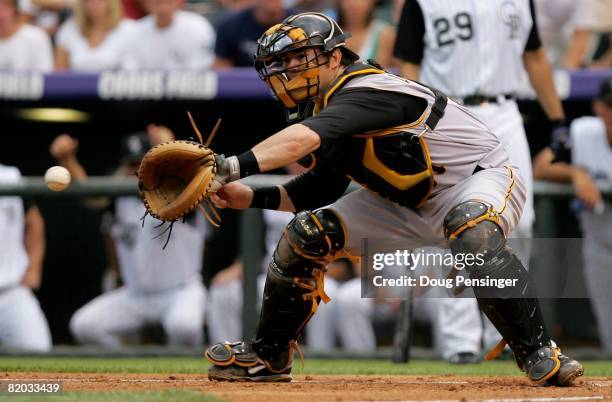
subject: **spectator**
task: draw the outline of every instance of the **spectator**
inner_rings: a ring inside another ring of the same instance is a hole
[[[336,15],[335,16],[336,11],[337,1],[335,0],[286,0],[284,3],[286,8],[291,8],[300,13],[303,12],[318,12],[326,14],[330,17],[335,19]]]
[[[41,282],[43,261],[45,249],[44,221],[37,207],[31,203],[25,202],[19,197],[0,197],[0,264],[0,345],[21,350],[42,352],[50,350],[52,345],[48,324],[32,289],[38,289]],[[7,184],[17,184],[21,178],[19,170],[14,167],[0,165],[0,182]]]
[[[51,40],[44,30],[38,27],[26,24],[21,21],[17,3],[17,0],[0,0],[0,70],[17,70],[24,71],[28,70],[44,72],[50,72],[53,68],[53,61]]]
[[[575,194],[583,207],[580,213],[580,220],[584,238],[582,244],[586,285],[590,293],[591,301],[598,324],[601,345],[608,353],[612,353],[612,324],[610,320],[612,313],[612,299],[609,294],[612,283],[612,270],[610,264],[612,257],[612,202],[604,201],[598,188],[597,182],[612,183],[612,79],[608,78],[602,85],[598,95],[592,104],[596,117],[589,116],[575,119],[570,126],[570,133],[572,140],[572,165],[558,163],[550,164],[553,157],[550,149],[546,149],[537,156],[534,163],[534,177],[538,179],[568,182],[573,183]]]
[[[612,68],[612,32],[608,33],[602,33],[600,36],[599,43],[593,58],[593,61],[590,67],[594,69],[601,69]]]
[[[137,20],[147,15],[148,13],[145,7],[144,0],[122,0],[122,7],[124,12],[124,16],[130,19]]]
[[[217,69],[236,67],[252,67],[254,63],[254,57],[257,47],[257,39],[271,26],[280,22],[290,14],[290,10],[284,8],[282,0],[255,0],[254,6],[237,12],[231,13],[221,21],[217,31],[217,40],[215,44],[215,59],[213,67]]]
[[[123,43],[134,27],[134,22],[123,19],[121,4],[120,0],[76,0],[73,17],[64,23],[59,30],[56,39],[55,66],[58,70],[70,69],[80,71],[94,71],[119,68],[121,64]]]
[[[338,0],[338,6],[337,21],[341,28],[346,32],[350,32],[351,36],[347,41],[347,45],[360,56],[362,60],[374,59],[380,64],[385,67],[391,66],[393,55],[393,45],[395,41],[395,30],[391,25],[374,17],[374,13],[376,4],[376,0]]]
[[[249,7],[253,5],[254,1],[255,0],[218,0],[221,5],[225,10],[234,11],[239,11]]]
[[[600,69],[601,68],[612,68],[612,48],[610,44],[612,41],[612,3],[608,0],[595,0],[595,11],[597,22],[595,28],[597,35],[596,44],[593,52],[592,61],[590,68]]]
[[[20,9],[25,21],[44,29],[49,35],[53,36],[59,27],[62,19],[63,14],[69,11],[73,4],[73,0],[18,0]]]
[[[169,344],[199,346],[203,340],[203,314],[206,292],[200,277],[204,240],[204,218],[195,212],[187,217],[184,223],[175,223],[166,248],[162,249],[167,238],[159,233],[158,221],[150,217],[141,222],[145,209],[140,199],[130,196],[116,199],[114,209],[114,220],[109,231],[114,245],[114,249],[124,282],[124,286],[97,297],[75,312],[70,323],[70,329],[78,342],[95,344],[114,349],[121,346],[120,335],[135,333],[147,324],[162,324]],[[124,142],[124,156],[118,174],[125,176],[134,176],[142,157],[150,145],[173,139],[171,132],[159,126],[150,126],[148,135],[143,133],[127,136]],[[49,150],[59,163],[70,171],[76,181],[86,180],[87,174],[76,157],[78,142],[66,134],[55,138]],[[100,208],[110,203],[109,199],[88,200],[87,206]]]
[[[215,41],[215,32],[208,20],[198,14],[180,9],[182,0],[146,0],[147,9],[152,13],[138,21],[133,33],[127,38],[123,67],[129,69],[142,69],[207,68],[211,66],[214,58],[213,53],[213,48]]]
[[[593,31],[596,24],[596,15],[595,4],[593,0],[535,0],[536,14],[542,43],[553,66],[569,69],[578,69],[586,63]]]

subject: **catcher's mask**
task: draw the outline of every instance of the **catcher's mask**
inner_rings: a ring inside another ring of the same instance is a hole
[[[321,13],[307,12],[288,17],[281,23],[270,28],[260,37],[255,61],[255,67],[260,77],[271,88],[275,95],[287,109],[291,109],[318,95],[320,88],[319,67],[329,62],[329,55],[335,48],[340,48],[346,60],[355,61],[360,57],[347,48],[345,41],[351,35],[342,31],[335,21]],[[287,60],[299,58],[299,64],[287,65]]]

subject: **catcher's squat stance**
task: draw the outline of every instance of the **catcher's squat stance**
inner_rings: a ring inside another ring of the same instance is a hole
[[[500,141],[467,110],[434,89],[392,75],[371,64],[362,63],[345,45],[346,34],[329,17],[316,13],[305,13],[290,17],[270,29],[260,38],[255,65],[259,74],[287,109],[289,119],[302,120],[273,135],[240,156],[216,156],[217,172],[216,185],[221,187],[211,200],[219,207],[276,209],[297,212],[281,238],[269,266],[260,321],[254,341],[217,344],[206,350],[206,357],[214,364],[209,371],[209,379],[237,381],[290,381],[295,343],[320,301],[328,301],[323,289],[323,267],[342,253],[359,254],[361,239],[368,237],[397,236],[447,237],[453,252],[486,253],[487,263],[470,271],[472,278],[517,278],[519,286],[502,290],[474,288],[481,307],[509,344],[521,369],[536,383],[561,386],[569,384],[584,371],[578,362],[560,353],[546,331],[528,275],[505,241],[505,236],[518,222],[525,199],[523,179],[510,163]],[[309,171],[282,186],[254,190],[236,180],[249,175],[281,167],[309,156],[313,165]],[[351,178],[366,187],[343,196]]]

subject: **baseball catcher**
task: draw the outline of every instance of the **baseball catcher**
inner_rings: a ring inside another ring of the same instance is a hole
[[[374,63],[364,63],[344,44],[347,37],[333,20],[320,13],[304,13],[290,17],[267,30],[259,40],[255,68],[285,107],[291,125],[238,156],[215,158],[217,165],[230,167],[214,180],[223,185],[211,198],[218,207],[279,209],[296,213],[278,243],[269,266],[258,328],[252,340],[212,345],[205,353],[212,366],[209,370],[209,379],[236,381],[290,381],[294,348],[308,320],[316,313],[318,302],[328,300],[323,289],[323,273],[326,263],[343,255],[359,255],[364,237],[446,238],[452,253],[480,253],[486,256],[484,263],[469,270],[470,278],[514,278],[518,286],[501,289],[483,287],[473,288],[479,304],[510,346],[521,369],[535,384],[565,386],[584,373],[581,364],[561,353],[547,333],[528,273],[506,243],[506,237],[519,220],[525,200],[524,180],[496,136],[467,110],[437,90],[387,73]],[[234,180],[287,165],[307,157],[310,170],[282,186],[254,189]],[[344,195],[351,178],[365,187]]]

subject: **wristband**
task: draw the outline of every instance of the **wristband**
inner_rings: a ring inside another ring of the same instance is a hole
[[[229,170],[228,173],[229,173],[228,182],[235,181],[240,179],[240,169],[241,169],[239,161],[237,157],[236,156],[232,156],[225,159],[226,163],[227,161],[227,166]]]
[[[240,167],[240,179],[254,174],[260,173],[259,165],[255,156],[253,152],[250,150],[245,152],[237,157]]]
[[[276,210],[280,207],[281,197],[281,193],[279,187],[275,186],[267,187],[253,189],[253,198],[251,203],[250,208],[256,208],[265,209]]]

